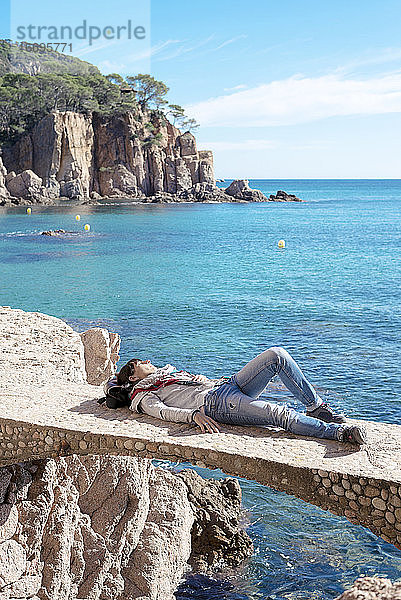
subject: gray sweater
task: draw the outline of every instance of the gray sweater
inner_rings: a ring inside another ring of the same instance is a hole
[[[204,399],[207,393],[216,386],[216,382],[211,380],[207,382],[196,386],[183,385],[178,383],[162,387],[155,391],[149,391],[145,390],[136,395],[135,400],[131,404],[130,409],[136,412],[143,412],[151,416],[168,421],[179,422],[192,422],[194,413],[204,404]]]

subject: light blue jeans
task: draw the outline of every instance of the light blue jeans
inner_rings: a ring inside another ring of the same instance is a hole
[[[286,350],[280,347],[272,347],[257,356],[229,379],[229,381],[210,391],[205,398],[205,414],[218,422],[236,425],[261,426],[267,425],[280,427],[295,434],[330,439],[338,439],[341,425],[333,423],[327,423],[298,412],[284,404],[271,403],[258,398],[276,373],[290,392],[310,410],[319,406],[322,401],[295,361]]]

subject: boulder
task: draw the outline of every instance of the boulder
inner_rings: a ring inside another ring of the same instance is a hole
[[[177,193],[187,189],[191,188],[193,184],[192,180],[191,173],[187,165],[185,160],[182,158],[178,158],[175,160],[176,180],[176,189]]]
[[[246,532],[238,527],[241,511],[241,489],[237,479],[227,477],[223,480],[205,480],[193,470],[184,470],[177,474],[186,484],[188,489],[188,498],[195,515],[195,521],[191,531],[192,547],[189,563],[194,570],[200,572],[208,571],[212,566],[218,564],[231,567],[236,567],[253,552],[253,544]]]
[[[100,385],[109,379],[115,372],[115,367],[119,357],[118,354],[120,347],[120,336],[103,328],[92,328],[80,334],[84,349],[85,366],[88,383],[94,385]]]
[[[207,183],[215,185],[214,169],[213,162],[213,153],[210,151],[199,151],[199,181],[202,183]]]
[[[177,147],[179,147],[181,157],[192,156],[197,156],[196,141],[194,136],[188,131],[183,134],[179,136],[176,141]]]
[[[5,182],[6,184],[12,179],[16,177],[16,175],[15,171],[12,171],[8,173],[7,174],[5,177]]]
[[[120,164],[107,167],[101,167],[98,173],[99,189],[101,189],[102,195],[107,197],[120,196],[137,196],[138,190],[136,177],[127,167],[120,163]],[[99,194],[97,199],[102,198]]]
[[[14,196],[26,199],[37,200],[42,198],[43,194],[42,183],[42,179],[35,174],[32,170],[29,169],[17,175],[8,181],[7,184],[8,191]]]
[[[67,198],[74,199],[78,199],[84,197],[84,192],[82,184],[80,179],[72,179],[74,180],[64,181],[65,180],[60,181],[60,195]]]
[[[304,201],[302,200],[295,195],[293,194],[289,194],[284,191],[280,190],[278,190],[276,194],[276,195],[271,194],[269,197],[270,202],[271,201],[276,201],[285,202],[290,201],[300,202]]]
[[[261,191],[252,189],[249,186],[248,180],[234,180],[229,186],[229,187],[225,189],[225,193],[237,200],[256,202],[267,201],[267,198]]]

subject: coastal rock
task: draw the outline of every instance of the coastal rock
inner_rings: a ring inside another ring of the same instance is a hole
[[[79,199],[84,197],[84,192],[82,183],[80,179],[75,179],[68,181],[60,181],[59,186],[60,195],[67,198],[74,199]]]
[[[294,194],[289,194],[284,191],[280,190],[278,190],[276,194],[276,195],[271,194],[269,197],[269,200],[272,201],[289,202],[287,201],[300,202],[304,202]]]
[[[62,229],[58,229],[60,230],[50,230],[42,231],[40,235],[49,236],[55,236],[62,235],[66,233],[66,231]]]
[[[43,600],[74,600],[85,598],[96,600],[120,600],[146,598],[153,600],[173,600],[173,593],[183,575],[188,569],[187,561],[191,550],[191,531],[194,515],[187,497],[187,486],[171,473],[153,467],[149,460],[126,457],[72,457],[22,464],[0,469],[0,477],[8,475],[10,482],[6,491],[6,503],[0,506],[18,509],[18,527],[11,533],[13,537],[0,544],[0,594],[13,598],[30,598],[36,594]]]
[[[227,189],[229,200],[222,190],[216,187],[212,152],[207,150],[197,150],[195,137],[189,131],[182,133],[162,116],[155,116],[154,111],[136,110],[121,115],[103,116],[97,113],[85,115],[67,111],[54,111],[45,117],[28,133],[12,146],[3,149],[4,164],[8,171],[19,174],[5,183],[11,194],[22,199],[50,203],[60,197],[75,200],[110,198],[116,197],[137,199],[150,198],[152,203],[159,194],[176,194],[174,201],[266,201],[265,196],[260,192],[249,188],[248,182],[242,180],[234,182]],[[19,178],[23,172],[37,175],[36,186],[31,180],[28,191]],[[208,187],[198,187],[203,184]]]
[[[357,579],[351,588],[339,596],[336,600],[400,600],[401,596],[401,582],[392,583],[389,579],[376,577],[362,577]]]
[[[88,383],[94,385],[101,385],[115,373],[116,364],[119,358],[118,354],[121,340],[118,334],[109,332],[106,328],[92,328],[80,334],[81,339],[84,346],[85,369]]]
[[[248,536],[238,528],[241,497],[238,481],[230,478],[220,481],[205,481],[191,469],[178,474],[153,466],[150,460],[131,457],[95,456],[69,456],[0,468],[3,502],[0,506],[4,535],[0,548],[0,597],[28,599],[35,595],[44,600],[76,600],[86,598],[94,600],[124,600],[128,599],[174,600],[174,591],[191,566],[205,573],[218,560],[220,565],[236,565],[253,550]]]
[[[225,189],[225,193],[234,198],[238,200],[247,201],[258,202],[267,201],[267,197],[261,192],[250,188],[248,180],[235,180]]]
[[[10,194],[9,193],[8,189],[6,187],[7,171],[3,164],[1,157],[0,158],[0,198],[8,198]]]
[[[141,111],[138,107],[138,111],[107,117],[95,113],[89,116],[68,111],[54,111],[42,119],[31,131],[12,146],[3,149],[4,164],[8,171],[19,174],[5,181],[10,193],[21,199],[50,203],[60,197],[75,200],[96,199],[117,197],[137,199],[150,198],[152,203],[158,194],[177,194],[175,201],[187,200],[185,194],[194,201],[230,201],[234,198],[244,201],[265,201],[263,194],[244,185],[230,186],[229,190],[230,200],[215,184],[212,152],[207,150],[197,150],[195,137],[189,131],[182,133],[165,119],[146,110]],[[25,183],[28,172],[30,180]],[[37,179],[32,180],[32,172]]]
[[[192,156],[197,156],[196,143],[195,137],[190,132],[186,132],[177,138],[177,147],[179,147],[181,157]]]
[[[12,178],[7,183],[8,191],[14,196],[32,200],[37,200],[42,198],[42,179],[39,177],[31,170],[26,170]]]
[[[177,475],[186,483],[188,490],[188,499],[195,514],[195,521],[191,531],[192,541],[192,548],[189,562],[194,570],[202,572],[208,571],[211,567],[217,564],[232,567],[238,566],[243,560],[252,554],[253,546],[249,536],[238,526],[241,508],[241,489],[237,480],[233,478],[227,478],[221,481],[211,480],[205,480],[192,470],[183,470]]]

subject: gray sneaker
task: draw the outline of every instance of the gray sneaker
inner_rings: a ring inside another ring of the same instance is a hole
[[[339,433],[339,441],[342,442],[354,444],[359,445],[365,444],[367,441],[367,435],[365,430],[363,427],[354,425],[355,426],[347,426],[341,429]]]
[[[333,411],[327,403],[323,403],[315,409],[311,411],[306,411],[306,415],[320,420],[325,422],[332,423],[345,423],[346,419],[343,414],[335,413]]]

